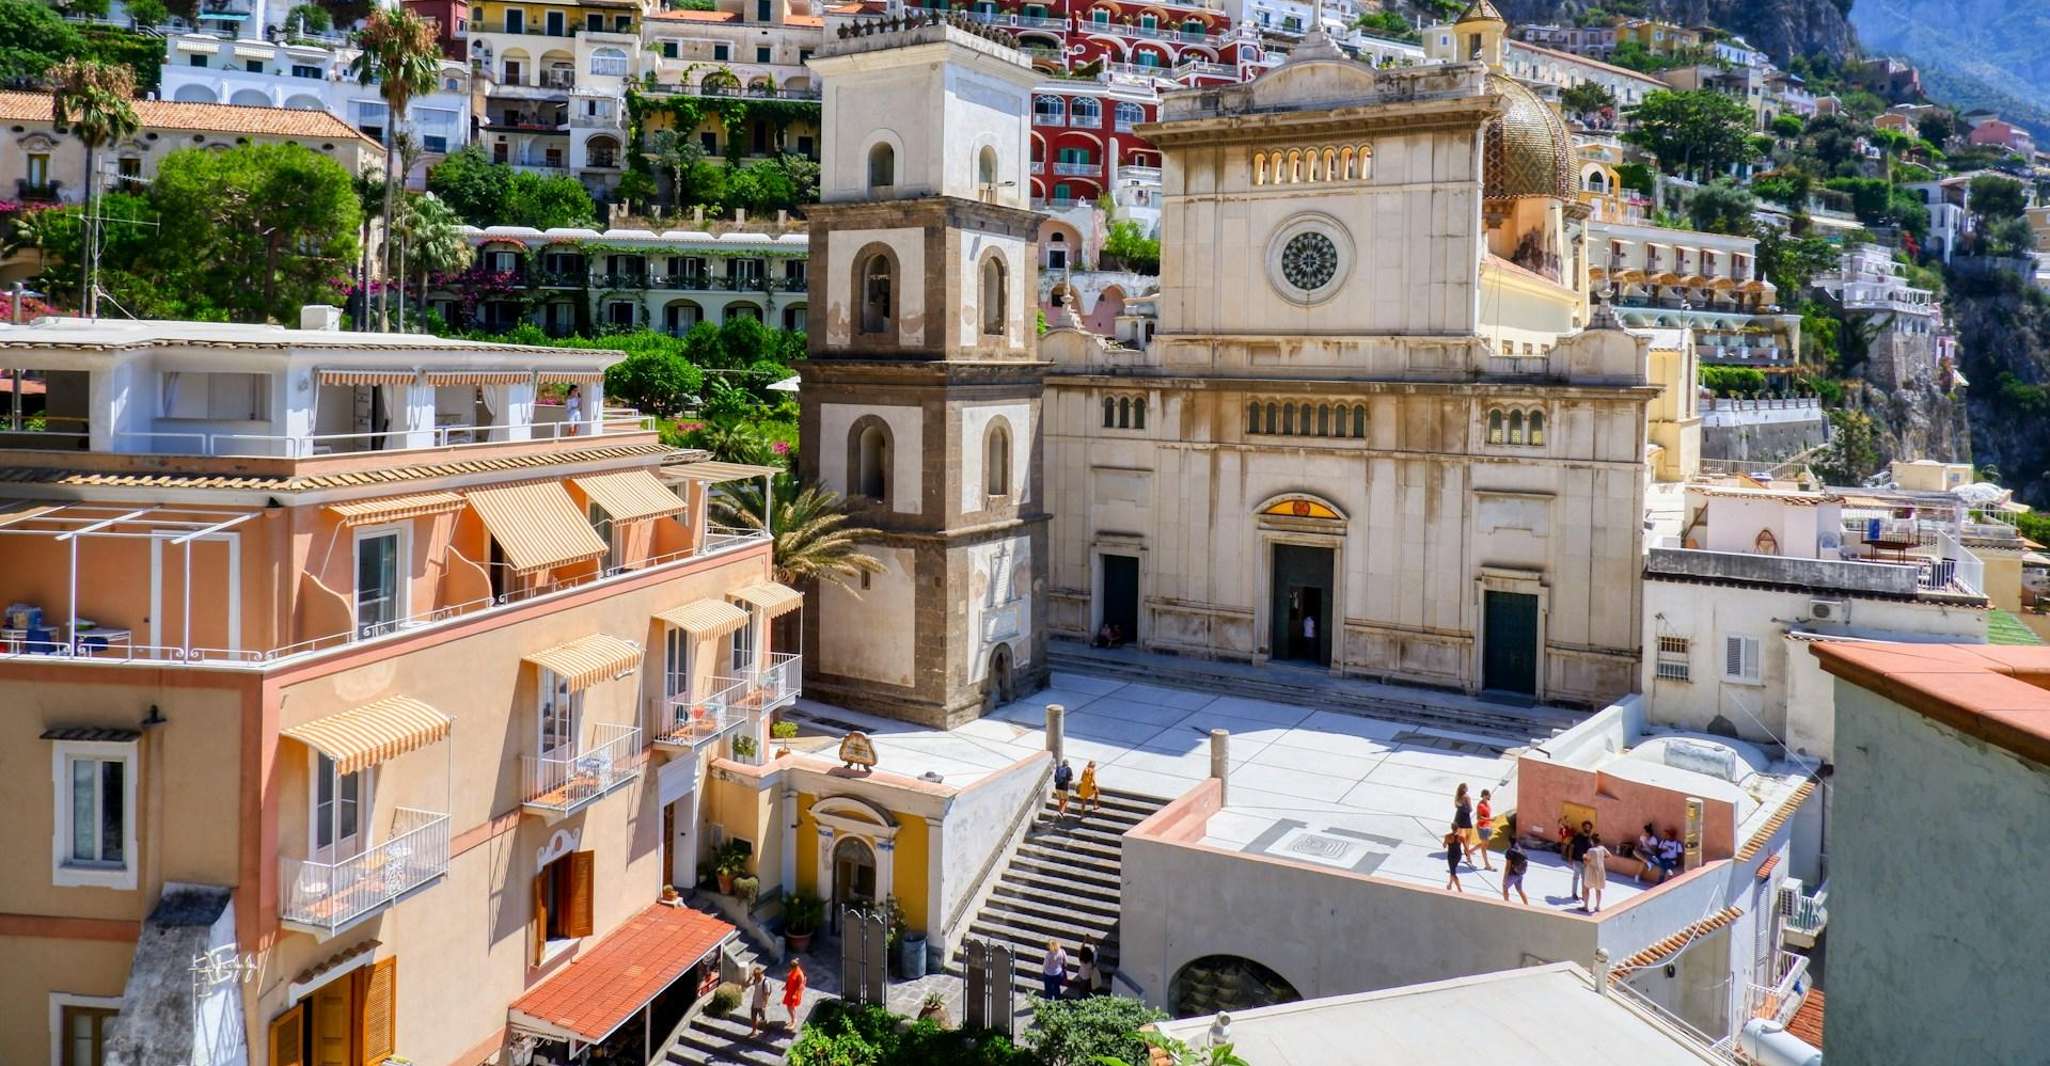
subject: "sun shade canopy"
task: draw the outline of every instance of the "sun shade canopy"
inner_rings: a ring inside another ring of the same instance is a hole
[[[551,671],[560,677],[575,691],[634,672],[639,669],[643,654],[641,647],[635,643],[605,634],[596,634],[525,656],[526,661]]]
[[[648,470],[630,470],[620,472],[574,478],[573,482],[615,521],[628,521],[672,515],[683,510],[683,501]]]
[[[345,523],[351,525],[374,524],[458,511],[465,506],[464,496],[449,492],[432,492],[353,501],[330,505],[329,509]]]
[[[764,582],[747,586],[735,591],[732,595],[761,610],[771,617],[779,616],[802,605],[803,593],[776,582]]]
[[[472,491],[467,497],[516,572],[529,573],[601,556],[608,550],[560,482],[547,481]]]
[[[405,696],[393,696],[283,730],[284,734],[318,751],[334,761],[338,774],[348,774],[448,738],[452,719],[420,700]]]
[[[702,599],[654,615],[658,620],[686,631],[695,637],[704,638],[723,636],[745,626],[750,618],[748,612],[738,607],[720,600]]]

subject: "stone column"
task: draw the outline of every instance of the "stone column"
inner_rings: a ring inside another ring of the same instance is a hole
[[[1210,776],[1220,781],[1220,804],[1227,803],[1229,770],[1229,732],[1223,729],[1212,729],[1210,733]]]
[[[1052,756],[1052,762],[1057,767],[1064,756],[1064,734],[1065,712],[1064,706],[1059,704],[1047,704],[1045,711],[1045,733],[1046,749]]]
[[[927,845],[926,850],[928,867],[926,872],[927,910],[926,932],[929,952],[941,945],[943,934],[950,932],[942,927],[949,917],[944,896],[944,819],[927,816]]]

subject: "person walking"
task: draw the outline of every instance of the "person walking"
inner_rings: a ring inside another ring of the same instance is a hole
[[[1583,821],[1579,830],[1572,835],[1568,843],[1564,856],[1572,874],[1572,894],[1577,901],[1583,896],[1585,856],[1591,844],[1591,839],[1594,835],[1592,823],[1588,821]]]
[[[1599,833],[1590,835],[1590,843],[1583,857],[1585,888],[1586,894],[1582,905],[1590,914],[1599,912],[1606,881],[1606,862],[1609,852],[1602,844]]]
[[[1097,951],[1093,939],[1084,939],[1078,951],[1078,974],[1076,983],[1083,998],[1095,995],[1098,984]]]
[[[1074,774],[1068,762],[1064,758],[1054,771],[1053,780],[1054,796],[1057,809],[1057,817],[1065,818],[1068,811],[1069,792],[1073,784]]]
[[[1080,776],[1077,789],[1080,811],[1085,814],[1100,809],[1099,787],[1097,781],[1097,766],[1095,760],[1090,760],[1085,766]]]
[[[1483,860],[1483,870],[1493,871],[1490,850],[1490,841],[1494,832],[1491,802],[1491,790],[1483,789],[1480,794],[1480,799],[1475,809],[1476,827],[1479,842],[1477,848]]]
[[[1502,885],[1502,895],[1505,902],[1509,900],[1509,891],[1513,888],[1526,907],[1530,904],[1523,887],[1523,880],[1528,867],[1528,857],[1521,844],[1513,836],[1508,839],[1507,848],[1505,852],[1505,874]]]
[[[1463,888],[1458,876],[1459,867],[1464,851],[1464,843],[1458,831],[1456,830],[1447,833],[1443,841],[1445,846],[1448,875],[1447,890],[1463,893]]]
[[[1473,865],[1471,858],[1477,844],[1477,838],[1474,832],[1474,817],[1467,783],[1461,783],[1457,788],[1455,794],[1455,813],[1452,825],[1453,832],[1458,838],[1468,865]]]
[[[806,976],[799,960],[793,958],[786,976],[782,998],[788,1017],[786,1028],[794,1032],[798,1026],[798,1013],[806,986]]]
[[[750,1012],[750,1040],[758,1035],[767,1024],[767,1012],[769,1004],[769,988],[767,983],[765,966],[757,964],[752,967],[749,973],[747,989],[749,994]]]
[[[1042,973],[1044,999],[1052,1000],[1059,999],[1066,980],[1066,973],[1068,960],[1064,948],[1055,940],[1048,940],[1043,964]]]
[[[1302,656],[1311,659],[1321,659],[1317,635],[1317,626],[1315,614],[1305,613],[1302,620],[1301,631],[1303,645]]]

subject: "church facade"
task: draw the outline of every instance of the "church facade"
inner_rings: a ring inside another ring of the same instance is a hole
[[[1505,26],[1483,0],[1457,23],[1473,62],[1378,71],[1346,60],[1315,35],[1282,66],[1251,83],[1169,94],[1160,121],[1142,132],[1164,151],[1163,252],[1158,334],[1144,351],[1118,347],[1074,328],[1054,328],[1040,342],[1053,364],[1046,383],[1047,495],[1053,499],[1048,629],[1078,638],[1107,630],[1154,651],[1259,662],[1291,661],[1338,673],[1595,706],[1635,688],[1648,422],[1660,390],[1650,377],[1651,346],[1588,305],[1584,207],[1575,199],[1575,151],[1558,115],[1529,89],[1499,73]]]

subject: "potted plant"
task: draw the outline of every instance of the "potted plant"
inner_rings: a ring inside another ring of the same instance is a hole
[[[771,727],[771,736],[779,742],[778,755],[786,755],[790,752],[788,741],[796,737],[799,731],[796,723],[788,720],[780,720],[773,723]]]
[[[916,1020],[921,1021],[931,1020],[942,1029],[951,1027],[944,996],[937,992],[927,993]]]
[[[722,1018],[728,1015],[740,1005],[743,995],[740,986],[732,982],[726,982],[720,984],[713,992],[706,1007],[706,1013],[716,1018]]]
[[[731,895],[734,890],[734,879],[746,872],[748,852],[745,846],[736,841],[729,841],[715,852],[713,864],[719,890],[723,894]]]
[[[751,759],[755,757],[758,751],[758,745],[756,740],[753,736],[745,735],[738,735],[733,738],[732,745],[734,756],[739,759]]]
[[[733,886],[735,895],[745,904],[752,905],[758,895],[760,882],[758,877],[751,875],[744,875],[733,878]]]
[[[794,952],[806,951],[824,916],[824,902],[817,897],[800,893],[790,897],[784,904],[784,933],[789,949]]]

